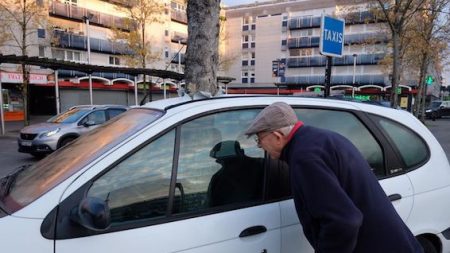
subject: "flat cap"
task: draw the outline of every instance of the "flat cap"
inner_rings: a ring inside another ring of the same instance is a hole
[[[297,123],[298,119],[294,111],[291,106],[283,102],[275,102],[262,110],[256,117],[248,128],[245,133],[248,136],[259,133],[259,132],[272,131],[285,127],[293,125]]]

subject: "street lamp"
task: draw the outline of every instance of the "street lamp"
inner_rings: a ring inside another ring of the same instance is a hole
[[[355,88],[356,71],[356,61],[357,55],[355,52],[353,55],[353,76],[352,87],[353,85],[352,92],[352,98],[354,98]]]
[[[87,61],[89,65],[91,64],[90,45],[90,30],[89,32],[90,19],[94,18],[92,13],[88,13],[87,16],[83,16],[84,21],[85,19],[86,25],[87,44]],[[89,88],[90,104],[93,105],[92,83],[92,73],[89,73]]]

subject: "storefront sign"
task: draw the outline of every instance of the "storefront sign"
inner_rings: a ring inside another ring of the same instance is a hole
[[[23,77],[21,73],[4,72],[0,72],[1,76],[1,82],[4,83],[23,83]],[[30,83],[33,84],[47,84],[47,75],[37,74],[30,74]]]

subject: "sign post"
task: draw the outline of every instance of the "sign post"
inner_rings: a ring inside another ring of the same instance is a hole
[[[327,61],[325,73],[325,88],[324,97],[329,96],[330,92],[331,79],[332,57],[343,57],[344,39],[345,22],[343,19],[339,19],[324,15],[322,15],[321,24],[321,33],[320,38],[319,49],[321,54],[327,56]]]
[[[1,135],[5,135],[5,126],[4,122],[3,103],[3,98],[2,81],[0,76],[0,114],[1,130]],[[0,75],[1,77],[1,73],[0,71]]]

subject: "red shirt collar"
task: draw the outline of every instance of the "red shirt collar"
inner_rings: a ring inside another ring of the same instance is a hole
[[[290,133],[289,134],[287,138],[288,138],[288,143],[292,138],[293,136],[300,127],[303,126],[303,122],[302,121],[298,121],[294,126]]]

